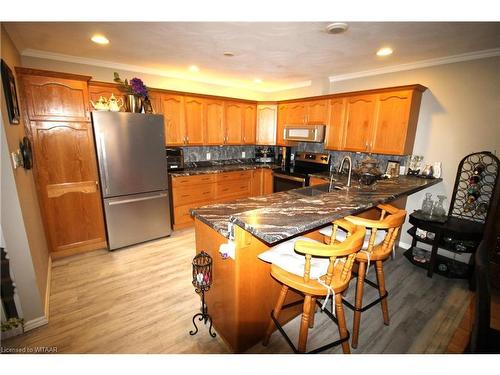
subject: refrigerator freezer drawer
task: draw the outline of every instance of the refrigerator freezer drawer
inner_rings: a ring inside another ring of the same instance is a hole
[[[111,250],[162,237],[167,236],[171,234],[171,226],[168,191],[164,191],[131,195],[119,197],[104,199],[104,204],[108,236],[109,248]]]

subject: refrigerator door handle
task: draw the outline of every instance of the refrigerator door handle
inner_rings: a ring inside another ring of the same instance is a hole
[[[100,166],[103,173],[102,176],[102,184],[104,185],[105,193],[108,194],[109,192],[108,179],[109,181],[109,175],[107,163],[107,158],[105,144],[104,135],[103,133],[99,133],[98,140],[99,138],[100,151],[101,155],[100,162],[101,166]]]
[[[109,204],[110,206],[115,205],[125,204],[135,202],[148,200],[162,198],[168,196],[166,195],[168,194],[163,193],[153,196],[130,199],[127,199],[119,201],[115,201],[109,202]]]

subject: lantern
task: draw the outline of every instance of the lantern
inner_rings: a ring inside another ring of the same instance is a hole
[[[212,257],[203,251],[194,257],[192,263],[192,283],[195,288],[195,292],[199,294],[201,293],[201,312],[194,315],[192,320],[195,330],[189,331],[190,335],[194,335],[199,331],[195,321],[197,317],[199,321],[203,321],[205,325],[210,321],[209,333],[212,337],[216,337],[216,334],[212,330],[212,320],[208,312],[208,308],[205,302],[205,292],[209,290],[212,282]]]

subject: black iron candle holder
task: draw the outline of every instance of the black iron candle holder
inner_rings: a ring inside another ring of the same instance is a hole
[[[212,258],[206,253],[202,251],[202,252],[193,258],[192,267],[192,283],[195,288],[195,292],[199,294],[201,293],[201,312],[194,315],[192,320],[195,330],[191,330],[188,334],[194,335],[199,331],[195,321],[197,317],[199,321],[203,321],[205,325],[209,322],[209,333],[211,337],[216,337],[215,332],[212,332],[212,320],[208,312],[208,308],[205,302],[205,292],[209,290],[212,282]]]

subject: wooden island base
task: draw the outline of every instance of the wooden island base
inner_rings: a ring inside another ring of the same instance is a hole
[[[206,296],[208,311],[212,318],[214,329],[235,354],[243,352],[262,340],[270,319],[270,314],[277,300],[282,285],[270,276],[271,265],[256,258],[259,254],[267,250],[269,246],[238,226],[234,226],[235,244],[235,259],[222,259],[218,247],[229,240],[196,218],[195,223],[196,243],[197,253],[204,251],[213,258],[213,278],[212,285]],[[302,304],[283,311],[280,317],[280,321],[283,325],[302,312]],[[285,303],[302,300],[302,296],[290,290]],[[322,236],[317,232],[313,232],[303,235],[320,240]]]

